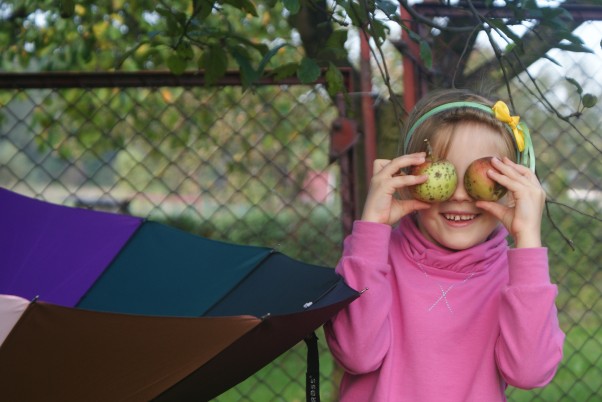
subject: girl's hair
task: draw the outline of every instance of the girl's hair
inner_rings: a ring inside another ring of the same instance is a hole
[[[404,153],[408,154],[417,152],[426,151],[425,139],[428,139],[436,157],[445,158],[450,145],[455,125],[462,123],[471,123],[485,125],[499,132],[504,145],[502,152],[512,160],[516,162],[517,158],[516,146],[511,134],[507,130],[504,123],[499,120],[491,113],[471,107],[455,107],[432,115],[421,123],[415,125],[421,117],[438,106],[449,103],[462,101],[475,102],[491,108],[494,103],[485,97],[466,90],[454,89],[431,92],[427,97],[420,100],[408,117],[402,137],[398,154]],[[411,129],[411,137],[405,147],[406,138]]]

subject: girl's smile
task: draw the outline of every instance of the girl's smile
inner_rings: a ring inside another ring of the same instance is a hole
[[[449,224],[457,227],[460,226],[464,226],[469,224],[481,215],[476,213],[458,212],[443,212],[441,214],[445,220],[449,222]]]

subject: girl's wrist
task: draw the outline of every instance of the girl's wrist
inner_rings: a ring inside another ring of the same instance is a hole
[[[529,233],[519,234],[515,235],[514,238],[515,248],[535,248],[542,247],[541,236],[539,232]]]

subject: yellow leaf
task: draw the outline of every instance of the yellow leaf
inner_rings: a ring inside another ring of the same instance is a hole
[[[106,31],[109,27],[109,22],[107,21],[102,21],[93,25],[93,30],[94,34],[98,39],[98,37],[102,37]]]
[[[164,102],[168,103],[172,103],[173,99],[173,97],[170,91],[166,88],[162,88],[160,91],[161,93],[162,99],[163,97]]]
[[[150,45],[145,43],[145,44],[140,45],[136,50],[135,53],[136,56],[141,57],[146,55],[150,49]]]
[[[266,10],[263,14],[262,23],[263,26],[268,25],[270,23],[271,17],[270,13],[267,11]]]
[[[85,15],[86,13],[86,8],[80,4],[76,4],[74,8],[75,14],[81,16]]]

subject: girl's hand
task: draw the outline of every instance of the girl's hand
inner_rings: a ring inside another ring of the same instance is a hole
[[[513,237],[517,248],[536,247],[541,247],[541,223],[546,196],[544,191],[536,176],[529,168],[515,163],[506,157],[501,161],[494,157],[492,161],[493,165],[498,171],[492,169],[487,172],[489,177],[507,188],[511,196],[511,205],[505,205],[495,202],[477,201],[476,206],[490,213],[499,219]]]
[[[416,176],[404,174],[402,170],[413,165],[419,165],[425,161],[426,154],[423,152],[401,156],[391,160],[378,159],[374,161],[373,170],[373,175],[361,219],[367,221],[392,225],[399,221],[402,217],[416,210],[429,208],[430,204],[413,199],[398,199],[394,196],[398,191],[412,185],[423,183],[427,180],[427,175]]]

